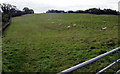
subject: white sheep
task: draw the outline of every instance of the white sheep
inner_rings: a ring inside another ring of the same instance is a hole
[[[106,27],[102,28],[100,29],[102,30],[106,30],[108,28]]]
[[[73,27],[77,26],[75,25],[77,24],[73,24]]]
[[[71,26],[67,26],[68,30]]]

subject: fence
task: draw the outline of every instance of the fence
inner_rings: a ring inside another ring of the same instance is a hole
[[[83,67],[96,61],[102,58],[115,52],[120,50],[120,47],[117,48],[110,51],[100,55],[96,57],[84,62],[72,67],[63,71],[57,74],[66,74],[74,71],[79,69]],[[120,59],[117,60],[108,66],[96,73],[97,74],[98,74],[106,70],[120,61]],[[120,71],[119,69],[116,73],[118,74]]]
[[[2,28],[2,32],[3,31],[10,25],[10,22],[6,23]]]

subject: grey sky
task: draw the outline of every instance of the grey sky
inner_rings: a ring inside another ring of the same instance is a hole
[[[93,7],[98,8],[103,8],[101,9],[108,8],[115,10],[118,10],[118,4],[119,0],[0,0],[0,3],[7,3],[17,6],[17,8],[22,10],[24,7],[28,7],[32,9],[37,13],[41,12],[45,12],[50,9],[65,10],[65,11],[72,10],[84,10],[90,8],[95,8]]]

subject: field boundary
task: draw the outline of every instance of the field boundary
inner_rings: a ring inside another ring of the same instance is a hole
[[[84,62],[72,67],[62,71],[59,73],[57,74],[66,74],[72,72],[81,68],[88,65],[89,64],[90,64],[102,58],[115,52],[120,51],[120,47],[116,48],[112,50],[98,56],[89,60]],[[98,74],[106,70],[112,66],[116,63],[118,63],[120,60],[119,59],[117,60],[108,66],[103,69],[96,74]]]
[[[9,25],[10,27],[10,22],[6,23],[3,27],[2,25],[2,32],[4,32]]]

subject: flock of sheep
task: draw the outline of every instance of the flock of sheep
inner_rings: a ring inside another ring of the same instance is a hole
[[[67,29],[69,29],[73,27],[76,27],[77,24],[74,24],[66,26]],[[100,29],[102,31],[103,29],[103,31],[108,29],[106,28],[108,27],[104,27]],[[102,21],[105,23],[106,23],[106,21]],[[64,25],[60,23],[59,25]],[[53,21],[52,23],[54,23]]]
[[[69,25],[65,28],[69,28],[68,29],[72,27],[75,27],[76,25],[77,24],[73,24],[72,26]]]
[[[68,29],[70,29],[72,27],[76,27],[77,24],[72,24],[74,25],[69,25],[65,27]],[[101,28],[101,30],[106,30],[107,28],[108,27],[105,27]]]

